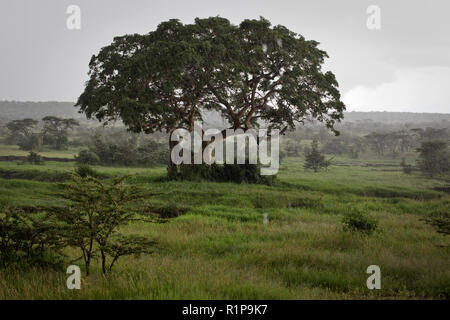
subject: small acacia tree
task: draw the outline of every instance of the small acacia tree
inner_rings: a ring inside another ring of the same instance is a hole
[[[345,106],[341,101],[337,82],[332,72],[322,72],[321,66],[328,54],[318,48],[318,42],[310,41],[282,26],[273,26],[264,18],[257,20],[245,20],[238,26],[231,24],[226,18],[212,17],[205,19],[196,19],[194,24],[183,25],[177,19],[161,23],[156,30],[145,35],[128,35],[115,38],[112,44],[101,49],[99,53],[92,57],[89,67],[90,78],[76,104],[89,118],[94,117],[105,123],[119,119],[132,131],[150,133],[156,131],[164,131],[169,133],[178,128],[194,130],[194,120],[202,120],[202,110],[216,110],[227,120],[231,129],[251,129],[263,124],[269,129],[280,129],[281,133],[309,119],[316,119],[334,131],[334,123],[342,119]],[[169,158],[168,174],[175,169]],[[169,142],[170,151],[175,143]],[[226,137],[225,129],[221,136]]]
[[[128,205],[133,201],[133,208],[142,197],[141,191],[137,188],[124,183],[127,176],[115,179],[110,185],[92,177],[83,178],[78,175],[73,175],[73,181],[63,185],[66,191],[61,195],[70,201],[70,205],[57,213],[57,217],[62,223],[65,237],[69,245],[80,249],[85,263],[86,276],[90,274],[91,261],[98,256],[101,260],[102,270],[105,274],[109,272],[119,257],[132,254],[137,255],[144,253],[151,253],[155,242],[144,237],[124,236],[118,232],[119,227],[126,225],[136,216],[136,212]]]

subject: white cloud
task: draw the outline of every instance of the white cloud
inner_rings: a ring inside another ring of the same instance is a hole
[[[423,67],[419,68],[410,68],[398,70],[395,74],[395,79],[391,82],[386,82],[374,87],[362,86],[357,86],[351,89],[344,95],[343,100],[349,111],[380,111],[427,112],[450,113],[450,67]]]

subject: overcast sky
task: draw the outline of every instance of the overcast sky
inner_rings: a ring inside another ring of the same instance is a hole
[[[0,100],[55,101],[75,101],[83,89],[86,80],[90,57],[112,41],[114,36],[130,33],[146,33],[154,29],[162,21],[176,17],[185,23],[192,23],[196,17],[222,16],[237,24],[244,19],[262,16],[270,20],[274,25],[281,24],[309,39],[319,40],[321,49],[327,51],[330,57],[324,68],[335,72],[347,110],[379,111],[450,112],[450,0],[421,1],[385,0],[317,0],[313,1],[293,0],[250,1],[244,0],[165,0],[161,1],[137,0],[0,0]],[[68,5],[78,5],[81,10],[81,30],[69,30],[65,24],[69,16],[66,12]],[[366,22],[370,15],[366,11],[369,5],[377,5],[380,9],[381,29],[369,29]]]

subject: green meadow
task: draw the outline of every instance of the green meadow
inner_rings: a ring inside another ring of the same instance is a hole
[[[166,181],[164,168],[127,168],[94,166],[93,168],[109,178],[126,174],[135,176],[130,183],[138,184],[151,194],[145,200],[149,208],[183,207],[182,213],[164,223],[134,222],[120,231],[146,236],[157,240],[154,254],[119,259],[113,272],[107,276],[102,275],[98,260],[94,263],[90,277],[83,276],[80,290],[67,290],[65,271],[39,270],[0,270],[0,299],[423,299],[448,299],[450,295],[450,260],[448,239],[420,220],[433,212],[448,212],[450,208],[450,196],[443,192],[446,181],[442,179],[429,179],[417,173],[407,175],[402,172],[397,161],[336,158],[328,170],[316,173],[303,170],[302,158],[285,158],[281,164],[277,183],[273,186],[227,183]],[[54,195],[59,190],[58,183],[65,180],[75,167],[74,162],[47,162],[42,165],[26,165],[13,161],[2,161],[0,165],[0,206],[38,207],[43,211],[47,207],[64,205],[64,201]],[[379,221],[379,228],[371,236],[343,230],[342,217],[355,210],[367,213]],[[381,290],[369,290],[365,284],[369,275],[365,272],[369,265],[378,265],[381,270]],[[71,259],[76,259],[79,254],[76,250],[66,252]],[[51,156],[71,157],[70,151]],[[84,270],[81,260],[70,263],[77,264]]]

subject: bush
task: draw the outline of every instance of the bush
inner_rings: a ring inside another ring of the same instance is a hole
[[[57,268],[61,267],[62,257],[60,251],[65,245],[56,227],[52,222],[49,215],[45,215],[36,213],[25,213],[21,208],[2,208],[0,211],[0,265],[3,267],[10,267],[14,266],[23,267],[37,267],[44,268],[48,267]]]
[[[26,161],[30,163],[31,164],[39,165],[44,163],[44,162],[41,156],[38,154],[32,151],[30,151],[28,157],[27,155]]]
[[[175,180],[184,180],[193,181],[204,180],[221,182],[247,183],[273,185],[276,181],[276,175],[268,176],[261,175],[261,165],[257,164],[225,164],[221,165],[215,163],[211,165],[203,164],[182,164],[177,167],[177,171],[169,178]]]
[[[93,152],[87,150],[83,150],[79,152],[78,156],[75,156],[75,159],[77,163],[82,164],[95,165],[100,163],[100,160],[97,154]]]
[[[160,218],[174,218],[182,215],[186,213],[189,209],[188,207],[180,206],[173,202],[170,202],[170,203],[164,206],[160,207],[155,210],[154,211],[159,214]]]
[[[305,159],[304,168],[307,169],[311,169],[315,171],[313,172],[318,172],[319,170],[323,168],[327,168],[331,164],[329,160],[325,160],[325,156],[321,154],[318,147],[318,142],[317,140],[313,140],[311,144],[311,148],[310,151],[305,154]]]
[[[436,212],[431,214],[427,217],[421,220],[432,226],[439,233],[446,235],[450,235],[450,214],[446,212]]]
[[[353,211],[352,213],[345,215],[342,221],[344,231],[356,232],[360,232],[364,234],[369,235],[373,233],[378,227],[378,221],[374,218],[368,215],[358,211]]]
[[[110,273],[118,258],[129,255],[137,256],[144,253],[152,253],[155,241],[148,238],[131,235],[121,235],[119,230],[135,219],[137,214],[131,206],[142,202],[144,194],[140,188],[125,183],[127,176],[115,179],[110,183],[104,183],[97,179],[90,177],[83,178],[73,174],[73,181],[63,185],[64,189],[63,197],[70,201],[69,205],[56,211],[56,217],[61,223],[64,230],[63,234],[69,246],[79,249],[85,264],[85,270],[87,277],[90,273],[91,262],[97,257],[101,259],[102,273]]]
[[[103,165],[113,165],[136,166],[147,166],[166,165],[169,158],[169,150],[167,145],[165,144],[154,141],[147,141],[138,146],[136,142],[130,141],[115,142],[111,141],[104,141],[102,137],[95,137],[92,145],[89,151],[96,154],[99,159],[99,163]]]
[[[84,178],[89,177],[98,178],[102,175],[88,165],[86,164],[78,164],[75,170],[76,173],[80,176]]]

